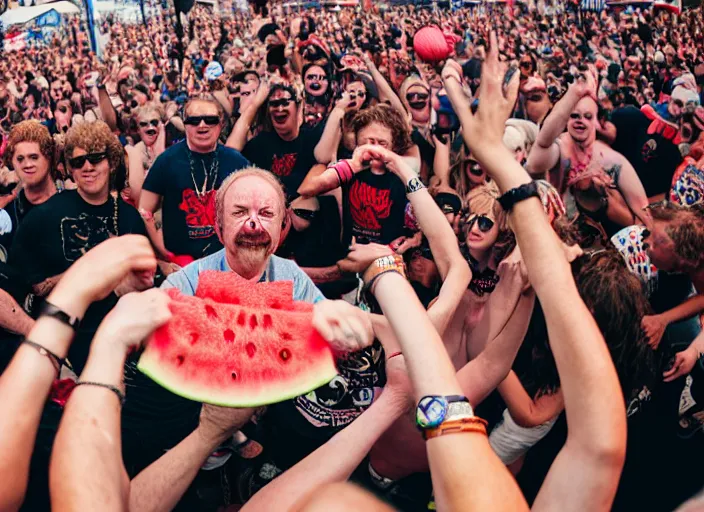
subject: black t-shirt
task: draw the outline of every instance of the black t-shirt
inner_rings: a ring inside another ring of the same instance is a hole
[[[317,164],[314,154],[314,150],[322,134],[324,122],[313,128],[302,127],[298,137],[291,141],[285,141],[274,131],[261,132],[246,144],[243,150],[243,155],[258,167],[268,170],[278,176],[284,186],[288,199],[298,197],[297,191],[310,169]]]
[[[10,253],[9,264],[32,286],[49,278],[63,273],[78,259],[88,251],[113,235],[138,234],[146,236],[144,223],[137,210],[120,199],[109,198],[107,202],[98,206],[85,202],[75,189],[55,195],[43,204],[36,207],[24,218],[16,234]],[[117,301],[115,294],[111,294],[106,298],[91,305],[85,314],[69,353],[69,359],[78,373],[82,369],[87,359],[90,342],[100,323]],[[117,201],[117,234],[115,230],[115,201]]]
[[[682,274],[671,274],[659,270],[658,275],[657,289],[652,293],[649,300],[655,314],[660,314],[673,308],[684,302],[689,296],[692,291],[693,284],[689,276]]]
[[[167,249],[178,255],[189,255],[197,259],[221,250],[222,246],[215,232],[215,200],[216,192],[223,180],[233,172],[248,166],[249,162],[236,150],[219,145],[215,151],[207,154],[191,152],[184,141],[169,148],[158,157],[150,169],[145,180],[143,189],[159,195],[163,198],[162,209],[164,242]]]
[[[27,200],[24,190],[20,190],[16,198],[6,206],[5,210],[9,217],[11,222],[10,230],[5,232],[0,231],[0,251],[3,249],[9,254],[13,239],[17,231],[19,225],[25,217],[35,206]]]
[[[397,176],[390,172],[375,174],[370,170],[366,170],[359,173],[344,187],[343,198],[343,217],[345,237],[347,241],[353,236],[359,238],[365,238],[372,242],[383,244],[388,244],[404,234],[404,224],[406,208],[408,203],[404,184]]]
[[[622,154],[634,167],[644,187],[648,197],[669,192],[673,175],[682,160],[681,154],[677,146],[670,141],[658,134],[647,134],[651,122],[637,107],[629,106],[614,110],[611,119],[617,130],[617,137],[612,146],[614,150]]]

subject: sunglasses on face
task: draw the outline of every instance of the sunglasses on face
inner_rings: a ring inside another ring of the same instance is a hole
[[[107,158],[107,152],[101,152],[97,153],[93,153],[75,157],[68,159],[69,166],[74,169],[79,169],[83,167],[87,161],[93,165],[95,165],[101,162]]]
[[[593,118],[592,114],[587,114],[571,113],[570,115],[570,119],[575,120],[582,120],[580,119],[590,120]]]
[[[475,223],[476,223],[479,229],[483,234],[491,230],[495,224],[493,220],[485,215],[481,215],[473,214],[475,215],[470,215],[466,223],[468,231],[472,229]]]
[[[153,127],[157,127],[159,123],[159,119],[151,119],[153,120],[145,121],[141,121],[140,120],[139,125],[141,128],[145,128],[151,125]]]
[[[311,74],[306,76],[306,80],[313,81],[327,81],[327,77],[324,75]]]
[[[351,99],[358,98],[365,98],[366,96],[366,92],[364,91],[351,91],[349,94]]]
[[[300,209],[295,208],[291,211],[298,217],[306,221],[312,221],[315,217],[318,212],[316,210]]]
[[[424,102],[428,100],[429,96],[429,94],[425,93],[409,93],[405,96],[408,102],[422,101]]]
[[[285,108],[294,100],[291,98],[279,98],[281,99],[270,100],[269,103],[269,107],[273,109],[274,109],[281,107]]]
[[[199,126],[202,122],[209,126],[214,126],[220,123],[220,118],[216,115],[207,115],[203,116],[188,116],[184,121],[184,125],[195,126]]]
[[[523,61],[525,62],[520,62],[519,67],[525,69],[531,69],[532,67],[532,62],[528,61]]]

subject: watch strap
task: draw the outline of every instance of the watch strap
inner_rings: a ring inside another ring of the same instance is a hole
[[[531,182],[512,189],[503,194],[498,200],[505,212],[510,212],[514,205],[519,202],[527,199],[531,197],[536,197],[540,198],[537,186],[537,182],[533,181]]]
[[[39,310],[39,317],[46,316],[51,317],[67,325],[76,331],[80,325],[81,321],[78,317],[70,315],[58,307],[48,301],[44,301]]]
[[[487,423],[484,419],[474,416],[472,417],[446,421],[437,427],[425,430],[423,432],[424,439],[427,440],[444,435],[449,434],[467,432],[473,432],[487,435],[487,431],[486,429]]]

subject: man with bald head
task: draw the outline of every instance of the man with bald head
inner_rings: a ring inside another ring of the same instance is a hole
[[[595,98],[596,90],[594,78],[589,72],[574,82],[546,119],[528,158],[528,169],[535,177],[547,174],[547,178],[561,193],[572,217],[580,212],[590,216],[602,224],[608,233],[614,233],[622,227],[631,225],[639,221],[649,225],[649,215],[644,209],[649,203],[643,187],[633,167],[624,156],[596,139],[598,106]]]
[[[341,388],[351,394],[356,388],[346,363],[350,352],[357,352],[371,345],[374,337],[370,315],[346,302],[327,300],[295,262],[274,255],[287,229],[286,199],[282,183],[271,172],[248,166],[228,176],[217,191],[214,202],[214,227],[223,248],[186,266],[168,276],[161,288],[176,288],[183,294],[194,295],[198,286],[199,274],[204,271],[233,272],[253,283],[277,281],[293,281],[293,300],[313,303],[313,325],[341,357],[338,367],[340,374],[330,383],[306,395],[271,406],[259,423],[267,431],[266,440],[275,439],[280,445],[264,442],[279,466],[283,470],[294,464],[327,440],[341,423],[336,416],[350,413],[346,410],[333,407],[328,400],[334,393],[343,405]],[[137,472],[158,458],[163,451],[178,443],[197,423],[199,405],[174,395],[151,381],[128,364],[127,373],[127,402],[123,411],[123,420],[128,432],[140,432],[139,450],[127,450],[132,457],[138,457],[127,466]],[[212,468],[225,463],[231,454],[229,444],[212,455],[207,465]],[[330,418],[317,417],[325,411]]]

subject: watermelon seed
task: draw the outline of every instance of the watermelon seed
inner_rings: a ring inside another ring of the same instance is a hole
[[[266,329],[271,328],[273,323],[272,318],[270,314],[264,314],[263,317],[263,327]]]
[[[247,343],[245,348],[247,353],[250,358],[254,357],[254,356],[256,352],[256,347],[253,343],[249,342],[250,343]]]
[[[245,311],[240,311],[237,320],[238,325],[243,326],[245,325],[246,320],[246,316],[244,312]]]
[[[183,355],[178,355],[177,358],[177,362],[180,367],[184,362],[185,360],[185,356]]]
[[[224,331],[223,335],[226,342],[230,343],[234,342],[235,338],[235,333],[230,329],[228,329]]]
[[[210,305],[206,305],[205,307],[206,313],[208,317],[217,319],[218,317],[216,310],[211,306]]]
[[[236,380],[238,378],[238,374],[237,373],[233,371],[231,374],[231,376],[232,380]]]
[[[287,361],[291,356],[291,354],[289,350],[284,348],[284,349],[281,350],[279,354],[280,358],[284,361]]]
[[[253,329],[257,327],[258,323],[256,316],[253,313],[250,318],[250,328]]]
[[[283,332],[282,334],[281,332],[281,339],[285,340],[286,341],[291,341],[293,338],[291,334],[287,332]]]
[[[190,344],[193,345],[197,342],[199,338],[199,334],[194,332],[190,334]]]

